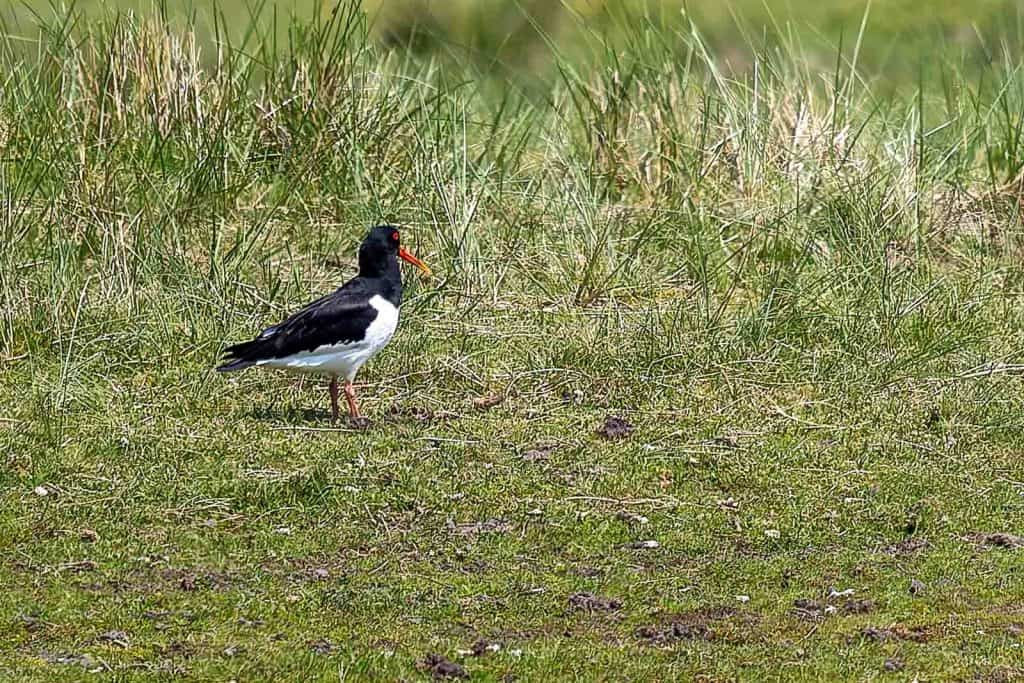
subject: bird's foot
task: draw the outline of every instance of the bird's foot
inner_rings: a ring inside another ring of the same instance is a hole
[[[364,430],[370,428],[373,424],[371,420],[364,416],[359,416],[355,417],[349,417],[349,423],[352,428],[360,430]]]

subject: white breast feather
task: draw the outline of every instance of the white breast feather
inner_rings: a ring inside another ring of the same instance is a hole
[[[397,327],[399,314],[398,309],[386,299],[378,295],[374,295],[369,302],[379,313],[367,329],[364,339],[358,342],[321,346],[311,351],[305,351],[286,357],[259,361],[259,365],[296,371],[335,375],[342,377],[349,381],[353,380],[360,367],[389,342]]]

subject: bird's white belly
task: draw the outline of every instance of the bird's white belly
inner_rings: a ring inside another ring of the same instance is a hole
[[[259,361],[258,365],[295,371],[334,375],[343,377],[349,381],[353,380],[360,367],[389,342],[397,327],[398,321],[398,309],[386,299],[377,294],[368,301],[379,313],[367,329],[364,338],[360,341],[321,346],[311,351],[305,351],[285,357]]]

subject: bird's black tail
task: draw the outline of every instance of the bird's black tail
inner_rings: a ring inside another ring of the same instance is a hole
[[[215,368],[219,372],[229,372],[241,370],[255,365],[257,360],[253,358],[257,346],[256,342],[245,342],[228,347],[224,351],[224,360],[227,362]]]

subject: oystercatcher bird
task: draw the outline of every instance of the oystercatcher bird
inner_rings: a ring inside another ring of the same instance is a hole
[[[333,292],[307,305],[280,323],[264,329],[254,340],[225,348],[225,363],[216,368],[221,372],[229,372],[257,366],[328,375],[333,421],[338,419],[339,377],[344,378],[344,390],[351,420],[357,424],[365,424],[357,406],[352,382],[360,367],[389,342],[397,327],[402,294],[402,283],[398,257],[410,263],[429,276],[432,272],[425,264],[402,247],[398,227],[382,224],[371,229],[359,249],[359,274]]]

